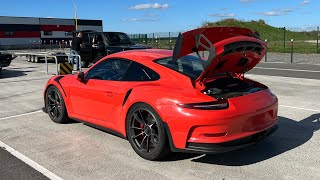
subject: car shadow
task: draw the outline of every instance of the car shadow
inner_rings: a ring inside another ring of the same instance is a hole
[[[8,69],[2,69],[2,72],[0,74],[0,79],[12,78],[17,77],[26,76],[28,72],[32,72],[32,70],[24,70]]]
[[[300,121],[296,121],[288,118],[283,117],[279,117],[279,123],[278,121],[279,129],[275,133],[263,141],[256,145],[246,148],[226,153],[220,154],[208,154],[204,155],[194,154],[186,154],[180,153],[175,155],[168,158],[167,161],[172,161],[190,159],[194,162],[212,164],[230,166],[243,166],[257,163],[274,157],[302,145],[312,138],[314,132],[320,129],[320,113],[312,115],[311,116]]]

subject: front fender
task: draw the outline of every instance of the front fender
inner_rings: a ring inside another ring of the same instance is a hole
[[[62,96],[66,106],[68,112],[72,111],[69,105],[69,101],[68,96],[69,92],[67,87],[64,85],[67,83],[62,80],[67,76],[59,75],[58,76],[54,76],[49,79],[46,85],[43,93],[44,103],[44,108],[46,104],[46,99],[45,97],[47,89],[51,86],[55,86],[60,92]]]

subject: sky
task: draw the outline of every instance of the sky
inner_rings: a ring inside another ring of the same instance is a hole
[[[206,21],[216,21],[227,18],[234,18],[247,21],[263,19],[269,24],[278,27],[307,28],[314,27],[320,25],[320,0],[89,0],[76,0],[78,18],[85,19],[102,19],[104,31],[121,31],[129,33],[175,32],[180,32],[196,28]],[[65,18],[74,18],[74,4],[75,0],[0,0],[0,16],[46,17]]]

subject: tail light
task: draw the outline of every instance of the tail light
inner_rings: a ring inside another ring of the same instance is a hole
[[[198,103],[193,103],[183,104],[179,104],[177,105],[183,108],[195,109],[204,110],[217,110],[226,109],[230,106],[229,105],[227,100],[221,100],[217,101],[208,102]]]

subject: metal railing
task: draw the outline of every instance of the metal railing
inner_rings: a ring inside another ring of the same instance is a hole
[[[73,68],[72,57],[78,57],[79,69],[81,72],[82,70],[81,63],[82,65],[81,57],[80,55],[68,54],[67,53],[63,54],[56,54],[52,55],[47,53],[41,53],[23,52],[17,52],[13,54],[17,56],[32,56],[32,58],[36,58],[40,57],[44,58],[45,62],[45,72],[48,76],[49,74],[49,67],[48,58],[50,58],[54,59],[55,65],[55,70],[54,75],[59,75],[59,57],[66,57],[68,58],[68,62],[72,64],[72,68]]]

